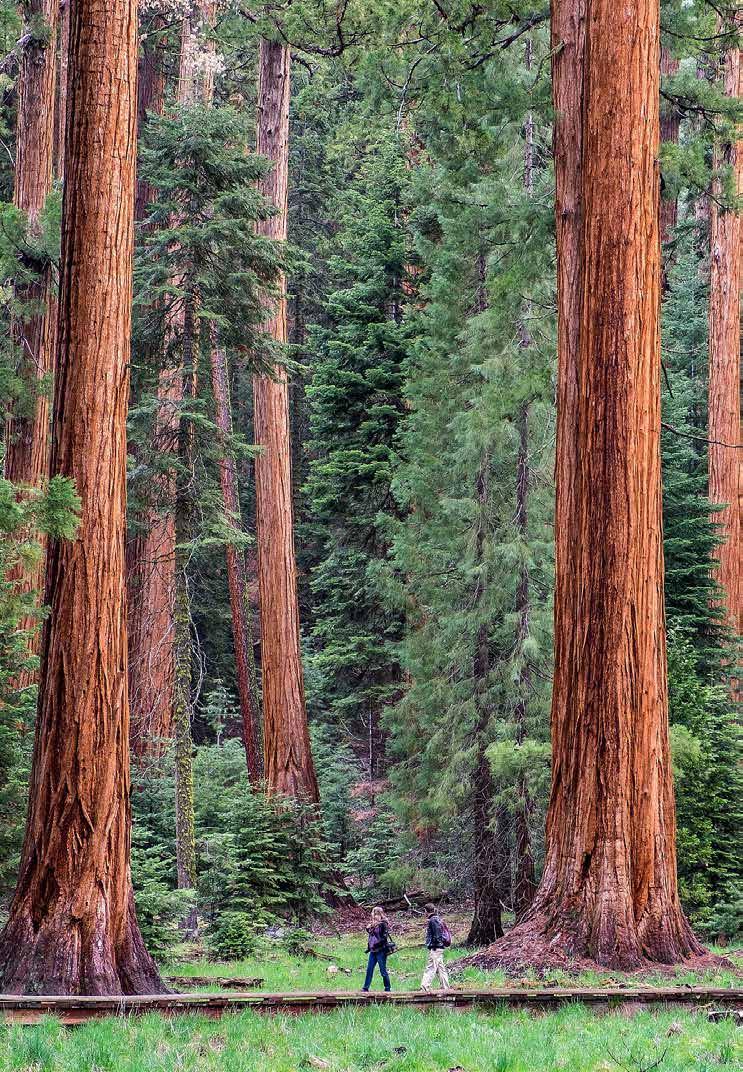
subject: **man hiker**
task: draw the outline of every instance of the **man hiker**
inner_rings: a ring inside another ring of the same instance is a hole
[[[430,991],[434,977],[438,976],[442,990],[450,989],[449,979],[444,963],[444,949],[451,945],[451,935],[449,929],[437,913],[436,907],[432,904],[426,904],[425,909],[427,917],[427,924],[425,944],[429,951],[427,962],[421,983],[421,989],[426,992]]]

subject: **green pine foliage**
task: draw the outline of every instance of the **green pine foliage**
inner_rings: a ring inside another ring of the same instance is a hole
[[[402,394],[407,352],[407,330],[402,313],[409,281],[410,250],[404,224],[405,194],[408,178],[403,145],[397,137],[379,138],[357,144],[354,174],[335,205],[340,226],[330,245],[331,292],[326,302],[325,323],[311,331],[312,379],[306,391],[310,410],[309,474],[305,490],[308,515],[307,530],[317,551],[310,584],[315,610],[311,636],[311,680],[316,690],[313,699],[318,715],[351,736],[375,733],[380,713],[400,689],[399,668],[394,647],[401,634],[401,615],[385,603],[379,580],[379,568],[388,556],[389,542],[383,519],[398,512],[391,491],[395,459],[395,438],[403,410]]]
[[[682,902],[697,924],[714,938],[736,939],[743,931],[743,916],[740,912],[740,894],[742,881],[740,851],[740,831],[743,825],[743,774],[738,760],[743,742],[741,732],[726,687],[704,682],[698,675],[694,648],[682,632],[672,630],[669,639],[669,701],[674,764],[676,778],[678,867]]]
[[[711,556],[719,540],[707,495],[706,416],[707,311],[708,290],[694,229],[687,226],[679,238],[676,258],[668,273],[668,290],[663,309],[663,356],[666,375],[663,396],[662,454],[664,505],[665,591],[668,620],[689,638],[697,655],[698,670],[708,678],[719,676],[725,640],[721,611],[714,605],[719,593],[710,571]]]
[[[678,863],[682,902],[696,923],[715,938],[721,934],[731,938],[741,882],[740,845],[741,801],[743,797],[740,768],[741,738],[729,692],[725,667],[730,658],[730,639],[722,620],[718,587],[711,573],[713,552],[720,539],[707,495],[706,396],[708,284],[696,225],[682,222],[678,230],[674,261],[668,273],[668,288],[663,311],[663,349],[666,378],[663,400],[662,448],[666,609],[669,627],[669,695],[678,818]],[[743,923],[739,916],[735,925],[739,931]]]
[[[415,832],[422,866],[447,863],[453,883],[470,873],[472,780],[479,753],[491,748],[495,796],[513,814],[519,769],[525,772],[531,797],[543,807],[549,772],[548,721],[552,567],[550,516],[553,416],[551,408],[554,339],[549,178],[538,162],[544,146],[537,135],[533,191],[524,186],[524,129],[532,104],[539,131],[541,96],[526,93],[534,79],[513,60],[474,78],[460,74],[459,90],[439,89],[435,163],[418,167],[414,223],[420,257],[428,276],[413,330],[415,336],[405,393],[408,410],[400,436],[400,459],[394,486],[402,517],[393,528],[395,574],[392,581],[408,621],[400,655],[408,688],[386,720],[391,737],[393,800],[406,828]],[[524,414],[528,421],[528,494],[526,531],[517,524],[517,459]],[[524,572],[529,576],[529,634],[518,643],[517,588]],[[475,663],[477,643],[484,630],[490,662],[483,681]],[[526,710],[523,741],[518,739],[514,712],[523,698]],[[506,96],[497,123],[491,113],[492,98]],[[538,844],[541,824],[537,807],[531,833]]]
[[[14,579],[20,570],[38,561],[41,550],[36,533],[60,539],[71,539],[75,533],[80,502],[71,482],[65,478],[53,477],[44,493],[34,493],[25,488],[22,494],[10,481],[0,478],[0,898],[12,889],[19,858],[25,822],[26,801],[37,694],[37,686],[19,687],[18,673],[38,669],[38,657],[29,655],[28,645],[33,629],[39,627],[43,612],[36,607],[37,592],[20,593]],[[37,623],[31,630],[24,628],[24,621],[29,618]]]

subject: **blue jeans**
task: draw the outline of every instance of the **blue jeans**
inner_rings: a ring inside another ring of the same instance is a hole
[[[383,982],[385,991],[390,991],[391,987],[386,965],[387,957],[387,952],[369,952],[366,976],[363,990],[368,991],[370,987],[374,973],[375,965],[378,965]]]

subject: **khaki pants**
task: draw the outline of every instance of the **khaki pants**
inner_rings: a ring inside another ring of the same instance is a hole
[[[450,988],[449,978],[444,963],[444,952],[442,948],[437,950],[429,950],[429,955],[421,983],[421,989],[425,991],[430,990],[432,982],[435,976],[438,976],[442,989],[447,990]]]

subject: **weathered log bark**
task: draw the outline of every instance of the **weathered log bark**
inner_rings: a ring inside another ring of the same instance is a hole
[[[557,541],[556,660],[552,719],[553,783],[547,821],[547,847],[543,880],[526,918],[480,959],[484,962],[539,963],[583,957],[614,968],[634,968],[646,962],[672,963],[702,951],[682,913],[676,879],[674,800],[668,740],[660,475],[659,318],[660,258],[657,157],[658,145],[659,10],[655,0],[635,0],[620,10],[608,0],[587,0],[585,62],[572,70],[585,90],[573,100],[584,116],[581,191],[584,216],[578,253],[582,274],[577,351],[561,332],[559,362],[578,360],[570,432],[557,446],[577,448],[569,464],[558,458],[557,503],[563,524]],[[555,27],[562,26],[567,6],[576,19],[576,0],[559,0]],[[562,98],[564,67],[557,74],[556,97]],[[564,63],[575,46],[566,42],[561,53]],[[565,497],[571,501],[572,517],[562,509]]]
[[[242,721],[242,730],[249,780],[255,785],[262,775],[257,730],[260,724],[260,716],[245,557],[243,551],[233,544],[228,544],[225,549],[232,622],[238,689]],[[216,422],[223,439],[219,464],[221,489],[225,512],[231,525],[239,532],[241,525],[236,461],[223,441],[232,434],[233,427],[226,356],[216,336],[216,330],[212,327],[211,350],[211,367],[212,387],[216,411]]]
[[[18,104],[14,185],[14,204],[26,214],[30,235],[39,235],[41,214],[52,185],[54,151],[54,110],[56,75],[56,46],[60,0],[30,0],[24,7],[23,41],[17,82]],[[51,376],[56,332],[56,305],[52,289],[51,265],[38,263],[36,278],[15,287],[15,298],[21,309],[13,323],[13,340],[19,356],[19,372],[33,401],[32,414],[11,413],[5,424],[5,476],[22,489],[39,489],[49,476],[50,435],[49,400],[44,381]],[[44,559],[41,555],[38,562],[28,565],[14,577],[19,593],[37,592],[40,604],[43,585]],[[36,673],[24,672],[18,678],[18,687],[25,687],[35,681]],[[29,650],[37,655],[40,645],[39,631],[30,635]],[[20,623],[20,629],[32,630],[36,622],[31,616]],[[36,537],[44,545],[42,534]]]
[[[712,516],[725,542],[716,550],[717,565],[714,572],[721,587],[727,621],[735,634],[741,632],[741,581],[740,450],[734,446],[741,443],[740,396],[740,297],[741,275],[741,216],[734,211],[720,209],[717,202],[721,193],[720,182],[716,180],[710,202],[710,245],[709,368],[709,498],[723,508]],[[743,141],[731,140],[716,152],[716,166],[730,166],[734,173],[738,195],[743,194]],[[724,90],[729,97],[740,97],[740,51],[735,48],[727,52],[724,63]]]
[[[269,791],[317,803],[319,795],[308,731],[301,652],[293,526],[288,391],[285,369],[277,367],[273,376],[254,376],[254,438],[262,453],[256,460],[256,510],[262,638],[261,642],[264,715],[264,747],[266,780]],[[277,214],[258,224],[258,232],[280,242],[286,242],[290,79],[290,51],[286,45],[264,39],[260,42],[258,102],[257,152],[271,160],[273,168],[259,183],[262,194],[277,207]],[[287,340],[285,279],[281,278],[279,299],[264,327],[274,342],[283,345]]]
[[[73,0],[70,17],[70,61],[57,363],[51,472],[73,478],[82,500],[80,528],[75,541],[49,543],[46,597],[52,611],[44,632],[41,679],[27,826],[17,887],[0,944],[0,978],[3,992],[81,993],[102,994],[161,992],[164,988],[137,926],[129,868],[130,823],[127,671],[124,574],[126,420],[131,309],[135,147],[136,9],[133,0]]]
[[[678,143],[680,128],[680,115],[678,110],[672,103],[663,101],[660,120],[660,134],[661,142]],[[676,197],[660,199],[660,235],[662,243],[667,243],[671,238],[677,222],[678,212],[678,202]],[[679,61],[675,59],[666,47],[661,47],[660,70],[661,76],[670,76],[677,73],[679,68]]]

